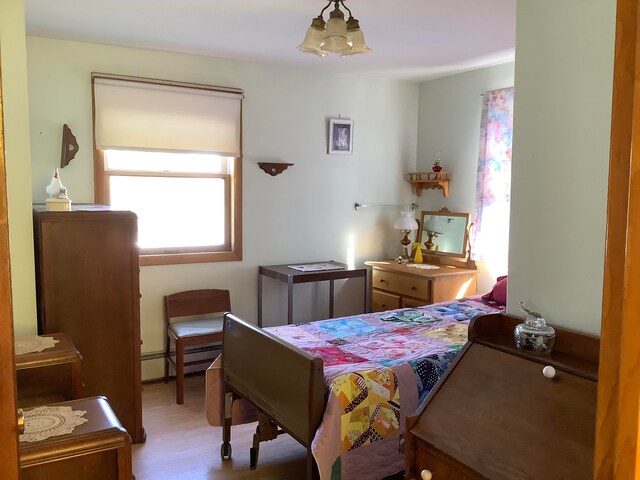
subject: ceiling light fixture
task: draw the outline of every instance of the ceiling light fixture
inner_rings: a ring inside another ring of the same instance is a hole
[[[359,21],[353,17],[350,9],[346,7],[343,0],[329,0],[327,4],[313,21],[307,32],[303,42],[297,48],[303,52],[310,53],[323,57],[327,56],[329,52],[338,54],[343,57],[371,52],[370,48],[366,45],[363,33],[359,25]],[[325,23],[323,14],[332,3],[336,6],[330,13],[329,21]],[[341,9],[340,4],[349,14],[349,18],[345,22],[345,16]]]

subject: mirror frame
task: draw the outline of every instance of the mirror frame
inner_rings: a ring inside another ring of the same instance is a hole
[[[470,214],[462,212],[452,212],[445,207],[438,211],[421,211],[418,234],[416,241],[420,243],[423,254],[430,255],[436,255],[444,257],[466,258],[469,253],[469,242]],[[431,216],[433,215],[462,217],[466,218],[465,232],[463,242],[463,254],[446,252],[442,252],[434,250],[427,250],[424,245],[423,240],[423,228],[425,216]]]

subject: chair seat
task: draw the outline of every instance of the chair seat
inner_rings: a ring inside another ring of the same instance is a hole
[[[213,319],[192,320],[186,321],[176,321],[170,324],[168,328],[177,338],[182,338],[217,333],[221,333],[223,329],[223,318],[215,318]]]

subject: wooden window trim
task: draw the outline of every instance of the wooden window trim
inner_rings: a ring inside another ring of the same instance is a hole
[[[229,218],[227,223],[230,227],[229,250],[200,252],[162,253],[140,253],[139,261],[141,266],[174,264],[242,261],[242,157],[237,157],[232,160],[233,166],[233,175],[208,174],[196,175],[200,177],[230,177],[228,183],[229,187],[228,194],[230,208],[228,212]],[[104,167],[104,151],[94,149],[94,165],[95,199],[96,203],[110,205],[108,184],[110,176],[134,176],[138,175],[151,176],[164,176],[155,172],[107,172]],[[170,175],[172,176],[189,177],[195,175],[183,174]]]

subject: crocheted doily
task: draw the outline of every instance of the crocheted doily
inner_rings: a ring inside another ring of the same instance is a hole
[[[48,348],[54,347],[59,341],[51,337],[43,336],[24,336],[24,337],[15,337],[15,355],[23,355],[29,353],[40,352]]]
[[[18,436],[20,442],[37,442],[54,436],[58,436],[72,433],[76,426],[82,425],[88,421],[86,418],[82,418],[86,413],[86,411],[72,411],[72,408],[68,406],[42,406],[24,412],[25,426],[25,433]]]
[[[413,263],[415,264],[407,264],[408,267],[416,268],[421,269],[436,269],[441,268],[437,265],[425,264],[417,264]]]

